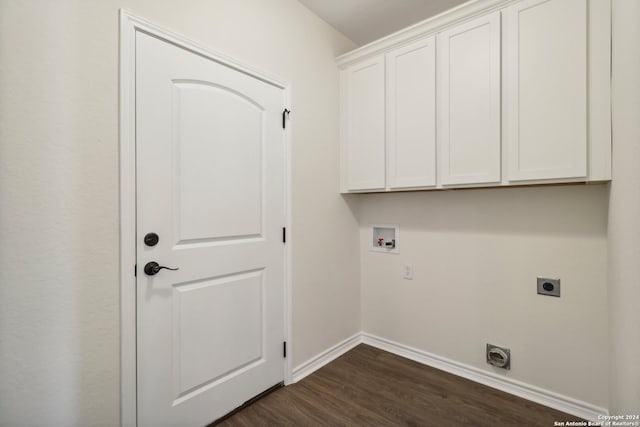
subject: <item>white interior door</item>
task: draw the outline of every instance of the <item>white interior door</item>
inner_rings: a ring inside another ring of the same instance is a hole
[[[137,297],[137,360],[138,426],[204,426],[224,415],[257,394],[284,380],[283,342],[284,336],[284,255],[282,232],[284,221],[284,132],[281,125],[281,114],[284,104],[283,89],[225,65],[138,31],[136,38]],[[145,266],[151,262],[180,270],[161,270],[154,275],[145,273]],[[159,239],[156,245],[144,244],[147,233],[156,233]]]

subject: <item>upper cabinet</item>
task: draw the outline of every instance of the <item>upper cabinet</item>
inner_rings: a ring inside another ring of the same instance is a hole
[[[587,76],[588,72],[587,61],[587,3],[583,0],[526,0],[509,7],[504,11],[505,34],[505,144],[508,155],[508,177],[510,181],[564,178],[587,178]]]
[[[500,12],[495,12],[442,32],[438,37],[438,146],[440,157],[441,185],[474,184],[499,184],[501,177],[501,110],[500,67],[501,61],[500,50]]]
[[[378,56],[353,65],[346,69],[342,77],[343,103],[343,136],[345,143],[343,149],[343,154],[347,168],[342,170],[346,173],[347,189],[352,190],[380,190],[385,188],[385,123],[384,56]]]
[[[429,37],[422,40],[397,48],[386,54],[387,84],[386,83],[387,109],[388,184],[390,189],[398,189],[416,187],[434,187],[436,183],[436,78],[435,37]]]
[[[341,191],[348,192],[393,191],[415,189],[437,189],[573,182],[606,181],[611,179],[610,65],[610,0],[476,0],[339,57],[337,61],[341,72],[341,150],[342,156]]]
[[[503,11],[504,21],[504,136],[503,145],[506,151],[509,182],[549,180],[574,180],[585,181],[610,179],[611,142],[610,137],[610,107],[609,86],[610,48],[602,45],[610,41],[609,6],[606,1],[564,0],[523,0],[508,7]]]

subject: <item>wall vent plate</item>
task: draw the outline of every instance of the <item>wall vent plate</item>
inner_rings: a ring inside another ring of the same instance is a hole
[[[487,363],[499,368],[510,370],[510,366],[511,358],[510,349],[497,346],[490,344],[486,344],[486,359]]]
[[[537,293],[541,295],[560,297],[560,279],[556,279],[539,277],[537,279]]]

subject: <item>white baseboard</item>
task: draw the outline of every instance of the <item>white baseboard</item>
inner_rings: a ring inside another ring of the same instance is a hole
[[[293,383],[297,382],[334,360],[344,354],[358,345],[362,342],[362,333],[358,333],[339,343],[308,360],[293,369],[292,376],[292,381]]]
[[[361,342],[397,355],[450,373],[508,393],[558,410],[587,420],[598,421],[598,416],[607,415],[609,410],[524,383],[492,374],[474,367],[456,362],[433,354],[366,333],[361,333]]]
[[[597,406],[562,395],[528,384],[493,374],[471,366],[467,365],[386,339],[362,332],[354,335],[301,364],[293,370],[292,382],[297,382],[344,354],[358,345],[363,343],[397,355],[473,381],[531,401],[587,420],[598,421],[599,416],[608,415],[608,410]]]

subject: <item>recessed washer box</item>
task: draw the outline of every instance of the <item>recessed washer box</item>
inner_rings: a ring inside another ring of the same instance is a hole
[[[560,279],[537,277],[537,293],[541,295],[560,297]]]
[[[399,252],[399,226],[390,224],[371,225],[371,238],[369,251],[398,254]]]

